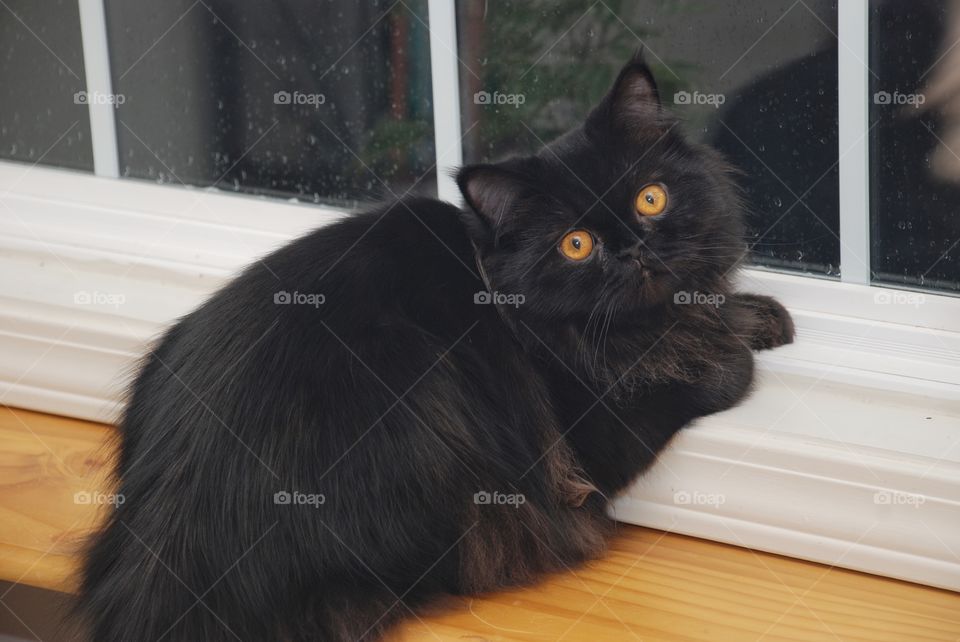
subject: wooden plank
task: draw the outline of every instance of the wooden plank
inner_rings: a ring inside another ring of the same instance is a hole
[[[111,510],[108,504],[95,505],[93,501],[108,490],[107,480],[111,454],[106,444],[113,431],[109,426],[22,410],[0,407],[0,579],[56,590],[72,590],[77,551],[85,537],[96,524],[100,510]]]
[[[399,638],[405,642],[424,640],[550,641],[639,640],[695,640],[699,641],[742,640],[792,641],[807,640],[843,640],[886,641],[957,640],[960,636],[960,594],[707,541],[635,527],[624,527],[604,559],[550,578],[534,587],[460,601],[459,609],[406,623]]]
[[[960,595],[935,589],[672,534],[624,525],[603,559],[548,579],[534,587],[445,603],[442,611],[403,624],[395,637],[406,642],[425,640],[551,641],[638,640],[767,640],[771,641],[826,640],[960,640]],[[108,505],[75,501],[75,493],[109,493],[106,481],[111,455],[107,440],[114,431],[108,426],[20,410],[0,408],[0,579],[63,591],[73,590],[78,546]]]

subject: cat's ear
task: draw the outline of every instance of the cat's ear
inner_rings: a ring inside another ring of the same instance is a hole
[[[622,69],[608,93],[591,113],[587,121],[587,128],[600,128],[628,135],[634,135],[646,131],[661,131],[664,127],[664,113],[654,77],[643,57],[640,49]]]
[[[457,174],[457,182],[466,202],[466,210],[464,217],[468,232],[475,241],[493,241],[512,220],[515,203],[530,189],[529,185],[513,172],[493,164],[480,164],[461,168]]]

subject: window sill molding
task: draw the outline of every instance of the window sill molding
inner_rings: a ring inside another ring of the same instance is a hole
[[[960,440],[960,409],[954,404],[913,395],[821,382],[809,377],[779,374],[763,368],[755,394],[746,403],[730,411],[703,419],[681,433],[642,479],[614,502],[611,512],[618,520],[953,590],[960,590],[960,447],[950,451]],[[793,418],[778,419],[788,400],[804,397]],[[904,444],[897,439],[913,440],[909,453],[886,448]]]
[[[960,532],[955,528],[960,500],[960,422],[955,405],[960,398],[960,299],[924,293],[921,303],[897,290],[853,285],[751,269],[743,271],[742,289],[775,295],[791,309],[798,326],[797,343],[760,356],[761,381],[751,400],[730,412],[705,419],[683,433],[644,479],[615,503],[615,513],[622,520],[960,590]],[[100,178],[69,171],[0,162],[0,353],[0,403],[102,421],[116,418],[125,377],[147,344],[176,318],[192,309],[242,267],[294,237],[345,215],[343,210],[205,190]],[[788,406],[810,407],[807,396],[827,396],[822,417],[771,424]],[[684,490],[724,496],[722,506],[681,505],[673,495]],[[904,498],[924,496],[920,506],[874,504],[872,494],[883,491]],[[897,412],[869,413],[870,408],[888,408],[894,399]],[[937,417],[929,427],[916,417]],[[77,298],[85,293],[94,301],[86,304]]]

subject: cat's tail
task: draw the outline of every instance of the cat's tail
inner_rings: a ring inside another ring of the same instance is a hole
[[[152,520],[159,515],[155,507],[151,513],[116,509],[87,551],[74,609],[75,618],[91,642],[257,642],[376,641],[407,612],[413,596],[405,596],[402,602],[375,577],[310,578],[308,556],[279,531],[245,544],[247,550],[225,552],[227,542],[241,534],[189,531],[191,543],[178,536],[176,527],[160,538]]]
[[[173,567],[170,551],[156,550],[121,519],[114,517],[89,550],[74,611],[91,642],[226,642],[230,641],[257,642],[376,641],[408,611],[406,606],[382,585],[370,584],[298,586],[296,579],[290,584],[277,584],[270,568],[256,568],[266,559],[259,555],[252,564],[241,561],[219,579],[200,585],[197,577]]]

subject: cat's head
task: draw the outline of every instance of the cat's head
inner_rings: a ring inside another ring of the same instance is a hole
[[[463,217],[492,288],[503,294],[523,294],[527,313],[551,319],[586,319],[594,310],[616,308],[619,314],[675,304],[675,297],[684,291],[710,293],[726,290],[729,274],[744,251],[741,207],[730,169],[714,151],[685,140],[673,118],[663,109],[652,73],[638,55],[622,69],[611,89],[581,125],[533,155],[462,168],[456,178],[467,203]]]

